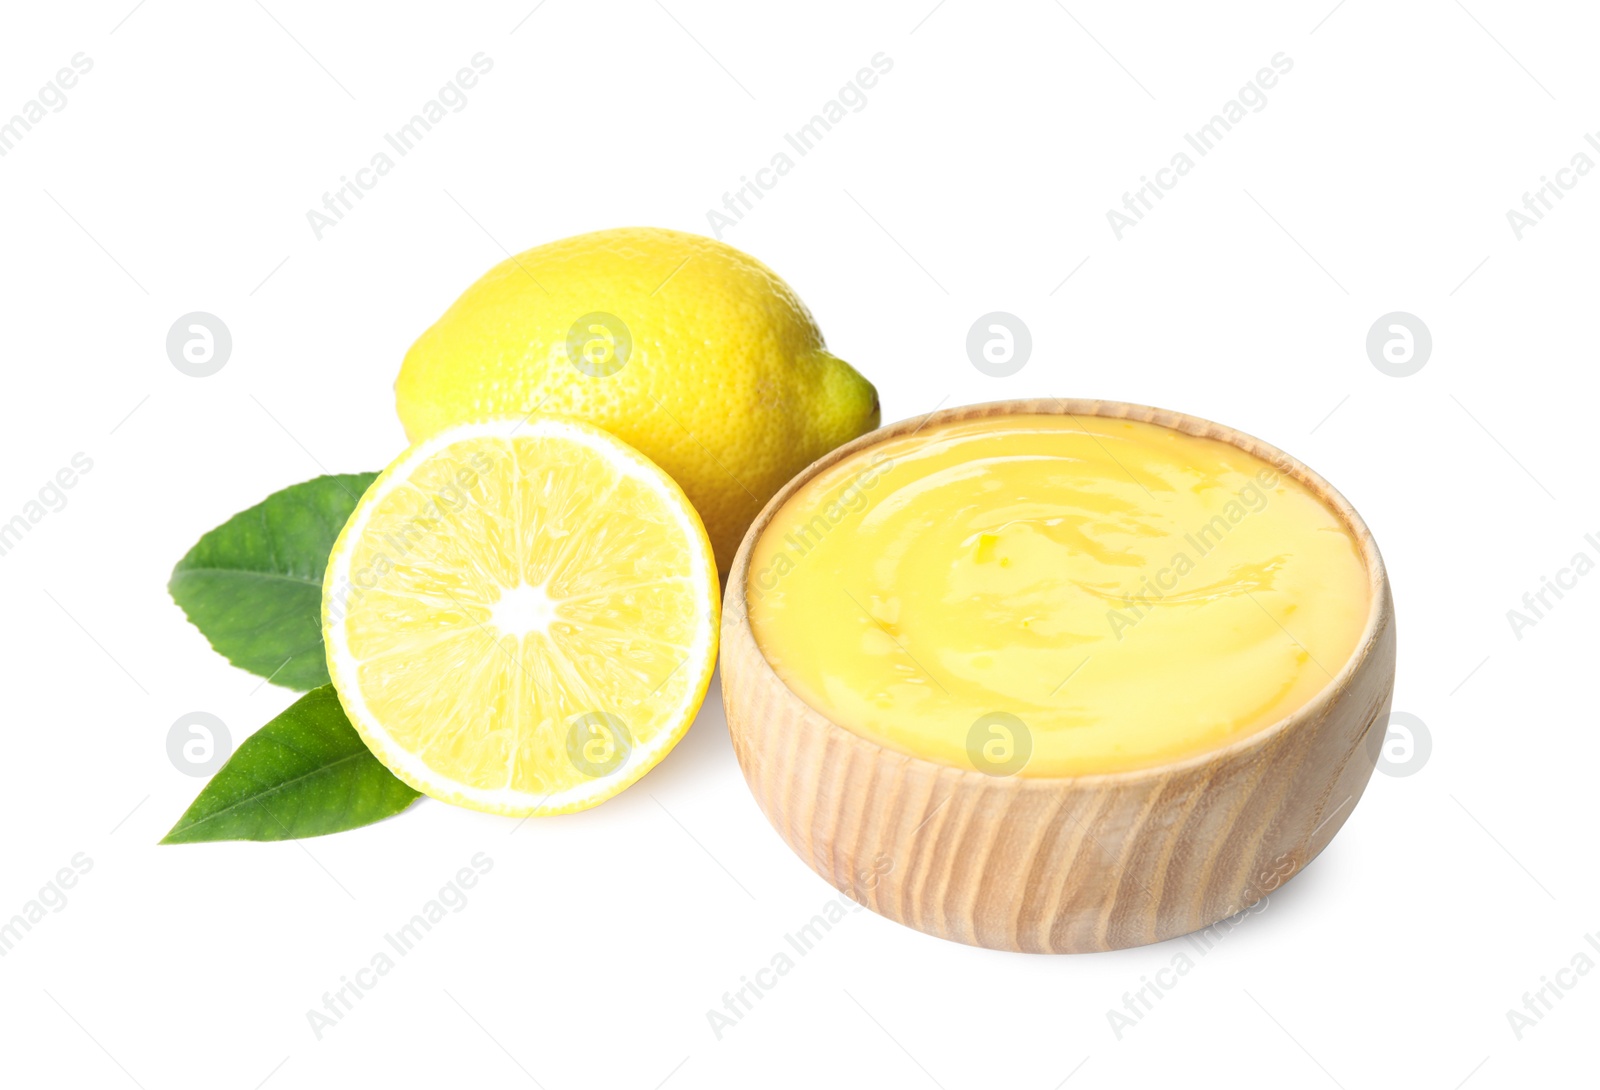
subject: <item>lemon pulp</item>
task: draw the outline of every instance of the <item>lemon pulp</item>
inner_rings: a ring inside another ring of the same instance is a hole
[[[512,814],[552,813],[592,806],[642,776],[684,734],[705,693],[713,664],[718,603],[715,567],[704,530],[678,486],[648,460],[601,430],[568,420],[502,420],[452,429],[407,451],[365,494],[333,550],[324,586],[324,632],[331,675],[351,721],[390,770],[428,795],[477,808]]]
[[[1369,613],[1369,580],[1357,543],[1344,521],[1299,481],[1233,445],[1142,422],[1095,417],[1020,415],[945,424],[868,447],[817,475],[786,501],[753,548],[746,590],[750,621],[759,646],[780,677],[806,702],[844,727],[901,752],[996,774],[1054,776],[1114,772],[1155,766],[1219,747],[1283,719],[1323,689],[1352,657]]]

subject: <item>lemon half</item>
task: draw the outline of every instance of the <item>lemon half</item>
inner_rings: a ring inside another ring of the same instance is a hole
[[[572,420],[540,417],[463,425],[411,447],[365,493],[332,550],[324,582],[323,628],[330,675],[349,718],[378,759],[399,778],[431,797],[470,808],[518,816],[586,809],[618,793],[654,766],[686,732],[704,698],[714,666],[719,607],[716,565],[701,521],[677,484],[644,456],[602,430]]]

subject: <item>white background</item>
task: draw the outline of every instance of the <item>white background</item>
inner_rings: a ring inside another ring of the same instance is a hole
[[[865,1085],[1022,1088],[1205,1085],[1487,1087],[1591,1083],[1600,973],[1586,977],[1519,1041],[1506,1016],[1600,932],[1591,804],[1600,760],[1593,685],[1600,576],[1588,576],[1519,640],[1506,615],[1600,531],[1592,487],[1597,176],[1587,176],[1519,242],[1505,215],[1600,129],[1592,11],[1495,0],[1201,5],[972,0],[750,4],[696,0],[395,5],[121,2],[8,6],[0,39],[0,118],[11,114],[80,51],[95,67],[0,163],[0,315],[5,333],[0,516],[12,517],[78,451],[95,467],[0,565],[6,702],[0,918],[20,909],[78,851],[94,868],[0,963],[0,1072],[19,1085],[214,1087],[468,1084],[557,1088]],[[1380,540],[1394,585],[1401,644],[1395,706],[1428,724],[1433,756],[1415,776],[1378,776],[1334,844],[1118,1039],[1106,1014],[1187,945],[1066,958],[1005,954],[947,944],[861,911],[845,920],[720,1041],[705,1016],[836,894],[787,850],[751,802],[731,752],[716,687],[685,743],[639,785],[595,811],[523,824],[428,802],[382,825],[303,843],[155,846],[201,785],[167,760],[168,726],[195,709],[221,716],[239,741],[293,699],[217,657],[165,594],[169,569],[201,533],[276,489],[321,472],[378,469],[404,446],[390,391],[403,351],[460,291],[511,251],[598,227],[649,224],[707,232],[707,213],[879,51],[894,69],[727,237],[791,281],[829,338],[881,391],[886,421],[968,402],[1045,394],[1116,398],[1182,409],[1251,431],[1309,462],[1353,500]],[[320,242],[304,216],[480,50],[495,62],[469,98]],[[305,1017],[478,851],[495,863],[472,896],[320,1041]],[[1121,242],[1105,216],[1280,51],[1294,70]],[[234,354],[214,378],[185,378],[163,350],[173,320],[200,309],[228,323]],[[985,377],[965,357],[967,327],[997,309],[1028,323],[1034,356],[1013,378]],[[1427,322],[1435,350],[1415,377],[1381,375],[1363,348],[1376,317],[1403,309]]]

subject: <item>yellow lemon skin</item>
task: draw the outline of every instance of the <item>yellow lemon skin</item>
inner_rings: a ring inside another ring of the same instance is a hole
[[[640,227],[598,231],[538,246],[497,265],[464,292],[408,350],[395,385],[398,415],[413,444],[458,424],[533,412],[572,417],[602,427],[650,458],[676,480],[703,519],[721,573],[727,573],[742,536],[765,502],[796,473],[824,453],[880,425],[878,393],[854,368],[828,351],[813,317],[791,288],[763,263],[717,240],[665,229]]]

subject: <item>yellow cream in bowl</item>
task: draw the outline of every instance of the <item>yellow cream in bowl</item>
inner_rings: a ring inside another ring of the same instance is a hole
[[[953,422],[877,443],[820,472],[786,501],[753,547],[746,590],[750,623],[763,654],[791,691],[835,723],[897,751],[995,774],[1067,776],[1148,768],[1215,749],[1284,719],[1323,689],[1352,657],[1370,611],[1368,575],[1355,540],[1343,520],[1302,483],[1236,446],[1148,423],[1088,416],[1014,415]]]

